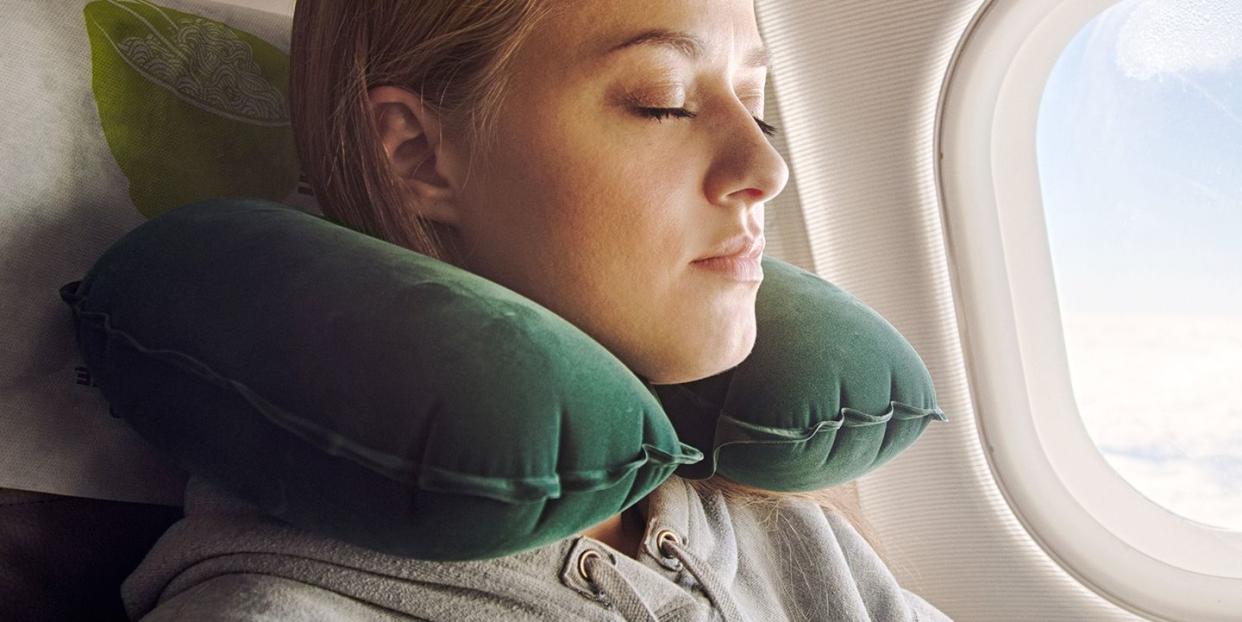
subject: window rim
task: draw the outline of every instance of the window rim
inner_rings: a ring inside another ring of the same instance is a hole
[[[1129,610],[1158,619],[1221,619],[1242,608],[1242,532],[1209,526],[1182,517],[1146,498],[1108,464],[1083,425],[1074,401],[1040,190],[1036,154],[1036,123],[1046,80],[1071,39],[1096,16],[1125,0],[1052,0],[1041,3],[1017,0],[988,0],[971,20],[950,61],[937,105],[935,136],[935,171],[961,337],[985,457],[999,489],[1023,527],[1062,568],[1105,598]]]

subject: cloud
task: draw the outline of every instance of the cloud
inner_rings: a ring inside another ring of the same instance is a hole
[[[1140,79],[1192,71],[1213,71],[1227,69],[1242,57],[1242,0],[1141,0],[1134,5],[1118,34],[1115,59],[1118,66],[1128,77]]]

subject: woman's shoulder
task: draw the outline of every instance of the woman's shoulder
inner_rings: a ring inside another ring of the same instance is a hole
[[[717,525],[716,533],[733,541],[738,560],[737,581],[743,590],[761,589],[760,585],[800,586],[813,585],[823,588],[814,590],[783,589],[777,596],[798,610],[824,612],[828,619],[855,620],[878,619],[898,621],[943,621],[951,619],[928,601],[901,586],[885,561],[856,526],[848,508],[841,510],[823,506],[809,499],[794,497],[741,498],[712,491],[700,492],[698,499],[704,503],[704,517],[727,517],[727,525]]]

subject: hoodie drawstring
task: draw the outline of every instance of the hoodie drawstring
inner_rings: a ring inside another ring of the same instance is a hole
[[[647,605],[636,590],[614,565],[608,562],[596,551],[588,550],[583,553],[579,561],[579,570],[584,578],[594,586],[614,604],[627,622],[659,622],[656,616]]]
[[[700,584],[712,602],[721,613],[726,622],[747,622],[745,618],[740,612],[728,589],[712,570],[710,564],[698,558],[671,532],[666,532],[669,536],[660,539],[659,550],[667,556],[677,558]]]
[[[627,622],[658,622],[658,619],[633,586],[616,567],[597,552],[589,550],[583,553],[579,560],[579,571],[584,578],[615,605]],[[723,582],[716,576],[708,563],[695,556],[672,531],[665,530],[659,536],[658,547],[661,554],[667,558],[679,560],[701,586],[711,602],[721,614],[725,622],[747,622]]]

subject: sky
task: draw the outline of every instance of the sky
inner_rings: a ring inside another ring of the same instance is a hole
[[[1065,49],[1046,85],[1036,130],[1041,190],[1075,400],[1088,431],[1109,463],[1144,495],[1177,514],[1204,524],[1242,531],[1242,309],[1242,0],[1123,0],[1090,22]]]
[[[1038,124],[1039,167],[1058,286],[1065,288],[1062,304],[1070,310],[1138,310],[1242,314],[1242,0],[1130,0],[1119,3],[1091,22],[1068,46],[1047,83]]]

